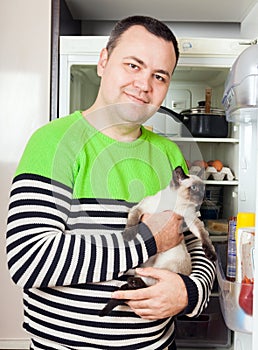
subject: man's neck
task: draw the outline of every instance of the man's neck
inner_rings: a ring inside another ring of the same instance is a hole
[[[90,107],[90,108],[82,112],[82,114],[87,121],[96,129],[107,136],[120,142],[131,142],[135,140],[140,137],[141,133],[141,125],[128,123],[119,124],[117,123],[111,122],[111,119],[103,114],[103,109],[95,109],[94,107]]]

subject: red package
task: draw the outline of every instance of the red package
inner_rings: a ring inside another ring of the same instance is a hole
[[[239,304],[240,306],[247,314],[252,316],[253,314],[253,281],[247,278],[246,278],[242,281],[241,288],[239,298]]]

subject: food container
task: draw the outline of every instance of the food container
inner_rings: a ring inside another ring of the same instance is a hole
[[[211,94],[210,89],[206,89],[206,97],[205,101],[200,101],[197,107],[181,111],[180,114],[166,107],[161,106],[158,112],[170,115],[175,121],[183,123],[182,130],[182,136],[205,137],[228,137],[228,122],[227,122],[224,110],[212,107],[210,105]]]
[[[214,186],[207,185],[205,189],[205,198],[206,202],[211,203],[217,204],[222,202],[223,196],[223,187],[218,185]]]
[[[206,220],[211,219],[218,219],[220,214],[221,206],[213,203],[213,202],[206,200],[204,200],[203,203],[200,208],[200,211],[202,219]]]
[[[243,51],[238,57],[232,66],[225,84],[225,88],[222,102],[224,106],[226,115],[226,119],[229,121],[237,121],[237,116],[233,116],[232,114],[243,108],[250,110],[258,107],[258,45],[252,45]],[[239,118],[241,118],[241,114],[239,112]],[[257,113],[256,116],[257,119]]]

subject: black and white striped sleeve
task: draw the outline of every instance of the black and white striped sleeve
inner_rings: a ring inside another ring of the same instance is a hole
[[[185,233],[185,241],[189,252],[191,257],[192,267],[192,271],[189,277],[195,285],[197,289],[197,301],[194,299],[194,303],[190,300],[192,296],[189,294],[189,304],[193,304],[195,305],[187,315],[191,317],[199,315],[206,306],[207,306],[215,277],[215,263],[209,260],[205,255],[202,245],[201,241],[196,237],[189,231]]]
[[[85,218],[84,207],[73,202],[71,189],[64,185],[42,176],[30,174],[21,174],[14,178],[11,191],[7,228],[7,251],[8,265],[13,281],[24,288],[60,286],[92,282],[107,281],[118,277],[131,268],[137,266],[156,253],[156,247],[154,239],[150,231],[144,225],[139,231],[135,240],[130,242],[124,242],[122,235],[122,227],[126,220],[127,212],[122,205],[117,204],[113,211],[118,213],[116,217],[111,218],[115,225],[110,225],[109,219],[105,212],[107,207],[99,204],[99,215],[89,224]],[[80,208],[76,214],[74,209],[76,206]]]

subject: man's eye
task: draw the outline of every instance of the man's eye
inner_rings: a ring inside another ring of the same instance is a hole
[[[160,81],[165,81],[165,79],[161,76],[159,74],[155,74],[155,78]]]
[[[129,67],[135,70],[139,69],[138,68],[138,66],[132,63],[129,63]]]

